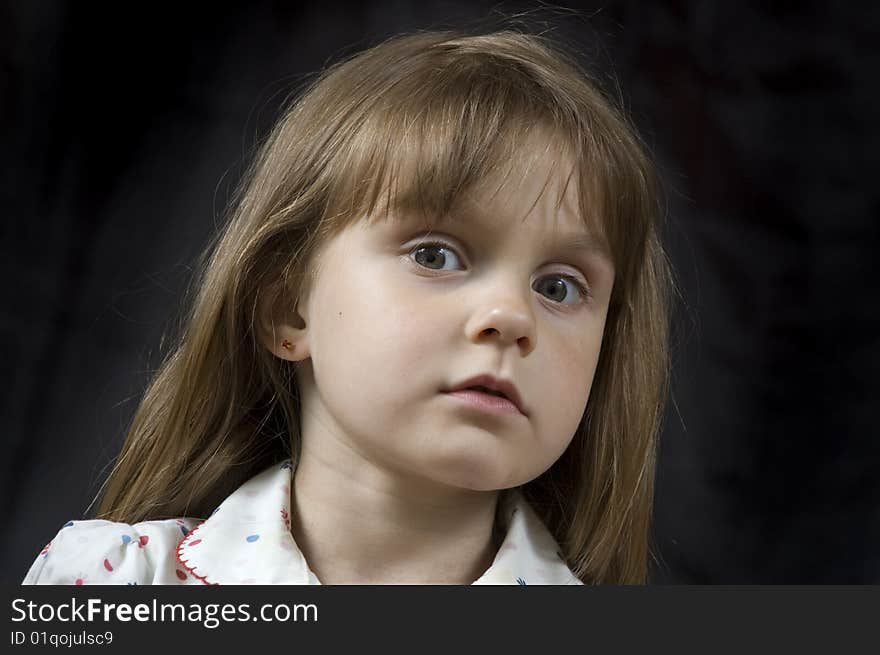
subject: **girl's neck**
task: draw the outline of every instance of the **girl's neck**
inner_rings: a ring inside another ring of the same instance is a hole
[[[412,479],[406,480],[363,460],[355,462],[356,454],[310,449],[304,443],[291,491],[292,533],[310,568],[323,584],[470,584],[484,573],[494,559],[498,546],[494,533],[498,491],[478,492],[444,487]]]

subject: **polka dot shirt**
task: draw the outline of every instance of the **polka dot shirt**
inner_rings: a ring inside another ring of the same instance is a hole
[[[100,584],[141,585],[274,584],[295,585],[322,584],[309,567],[290,531],[290,489],[292,473],[290,462],[286,461],[268,469],[246,482],[220,504],[207,519],[181,518],[127,524],[100,520],[69,521],[41,551],[25,577],[23,584],[76,585]],[[504,539],[491,566],[473,583],[479,585],[517,584],[522,585],[581,585],[562,558],[555,540],[519,492],[513,492],[501,510],[507,527]]]

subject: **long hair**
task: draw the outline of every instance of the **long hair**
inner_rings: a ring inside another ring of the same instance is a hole
[[[662,205],[655,170],[633,127],[574,58],[539,36],[508,30],[482,34],[427,32],[395,37],[325,70],[289,105],[258,152],[237,191],[227,225],[207,252],[179,338],[152,380],[135,415],[121,453],[103,489],[98,517],[127,522],[182,516],[204,516],[243,481],[284,457],[299,458],[301,405],[291,365],[264,349],[258,336],[261,311],[303,296],[313,281],[322,244],[355,221],[404,205],[438,217],[452,210],[463,194],[517,162],[532,135],[545,134],[572,165],[567,176],[577,184],[580,214],[590,230],[602,237],[612,257],[616,273],[599,360],[585,413],[567,450],[551,468],[520,488],[559,543],[566,562],[584,583],[640,584],[646,582],[656,445],[668,384],[668,318],[673,278],[659,238]]]

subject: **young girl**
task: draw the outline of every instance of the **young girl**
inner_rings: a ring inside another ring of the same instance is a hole
[[[666,391],[669,270],[658,236],[659,201],[653,169],[633,131],[573,60],[537,36],[506,31],[479,35],[432,32],[394,38],[329,69],[290,106],[261,149],[238,194],[232,219],[210,252],[182,336],[144,395],[117,463],[104,487],[97,520],[69,521],[40,553],[24,580],[29,584],[227,584],[250,583],[632,584],[645,583],[656,442]]]

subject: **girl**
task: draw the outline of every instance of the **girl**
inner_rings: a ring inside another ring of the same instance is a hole
[[[658,189],[652,167],[634,132],[573,61],[538,36],[508,31],[477,35],[433,31],[395,38],[326,70],[284,114],[245,177],[230,222],[210,252],[181,338],[149,386],[104,489],[97,520],[69,521],[39,554],[24,583],[216,584],[257,583],[633,584],[645,582],[657,436],[666,392],[669,270],[658,236]]]

